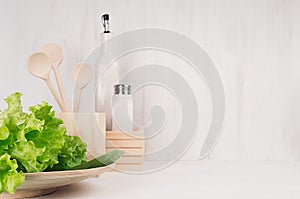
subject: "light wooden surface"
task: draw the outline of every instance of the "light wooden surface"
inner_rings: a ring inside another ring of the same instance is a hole
[[[144,165],[142,164],[122,164],[118,163],[120,164],[116,164],[116,170],[114,171],[119,172],[138,172],[143,171],[143,169]]]
[[[118,131],[107,131],[106,134],[106,138],[109,140],[133,140],[131,139],[137,140],[141,139],[142,140],[144,139],[144,135],[140,132],[132,132],[126,133]]]
[[[125,151],[124,155],[122,156],[140,156],[144,154],[144,148],[138,147],[140,148],[124,148],[121,150]],[[118,148],[116,147],[109,147],[111,148],[106,148],[106,152],[109,152],[114,150]]]
[[[262,161],[180,161],[165,169],[160,171],[143,175],[131,174],[126,174],[118,172],[111,172],[103,174],[99,179],[94,178],[77,184],[59,189],[55,193],[40,198],[42,199],[55,198],[74,199],[72,198],[93,199],[98,197],[113,199],[129,199],[142,197],[144,199],[163,198],[182,199],[182,198],[195,199],[203,198],[208,199],[299,199],[300,195],[300,191],[299,187],[300,181],[300,163],[291,161],[273,161],[268,162]]]
[[[25,60],[29,54],[46,43],[53,42],[61,44],[64,50],[65,57],[61,73],[68,100],[72,101],[74,84],[71,76],[72,66],[83,60],[100,41],[101,24],[98,17],[104,13],[111,13],[111,29],[116,33],[144,27],[158,27],[170,29],[181,33],[191,38],[205,49],[216,65],[223,80],[227,101],[226,121],[223,134],[219,143],[209,159],[236,160],[299,160],[300,156],[299,113],[300,105],[299,101],[300,79],[299,57],[300,47],[300,0],[240,0],[217,0],[213,1],[183,0],[129,0],[125,1],[85,0],[75,0],[71,3],[67,0],[56,1],[50,0],[39,1],[33,0],[20,1],[14,0],[7,1],[0,0],[0,9],[1,28],[0,35],[0,56],[1,62],[0,71],[0,99],[15,91],[22,91],[24,108],[44,100],[49,101],[58,110],[57,106],[46,85],[29,74],[25,66]],[[199,98],[200,122],[199,135],[184,159],[197,159],[204,135],[207,130],[210,116],[209,99],[202,82],[196,81],[188,66],[182,65],[187,70],[180,72],[189,77]],[[177,124],[177,103],[165,91],[161,91],[157,88],[149,88],[138,94],[140,99],[135,102],[137,107],[142,106],[147,110],[155,99],[160,99],[165,106],[165,110],[175,116],[169,117],[171,124]],[[128,71],[136,63],[143,63],[143,60],[162,62],[180,69],[180,63],[173,59],[169,62],[158,56],[146,56],[128,57],[133,61],[123,65],[120,74]],[[151,151],[165,144],[172,136],[177,127],[170,125],[158,139],[147,142],[146,150]],[[148,122],[149,111],[145,111],[136,109],[138,123]],[[6,106],[1,100],[0,106],[2,110]]]
[[[115,162],[118,164],[143,164],[144,160],[144,156],[126,156],[122,157],[118,160]]]
[[[107,140],[106,143],[106,147],[144,147],[144,141],[142,140]]]

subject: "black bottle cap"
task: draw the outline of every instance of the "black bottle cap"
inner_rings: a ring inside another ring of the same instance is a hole
[[[102,16],[103,20],[109,20],[109,14],[103,14]]]

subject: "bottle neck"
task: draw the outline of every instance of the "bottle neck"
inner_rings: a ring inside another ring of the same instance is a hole
[[[108,20],[104,20],[103,26],[104,28],[104,33],[110,33],[109,26],[109,21]]]

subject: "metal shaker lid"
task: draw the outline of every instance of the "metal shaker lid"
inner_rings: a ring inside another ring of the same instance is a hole
[[[130,95],[131,93],[131,86],[126,84],[118,84],[114,85],[114,94],[117,95],[121,94],[126,95]]]

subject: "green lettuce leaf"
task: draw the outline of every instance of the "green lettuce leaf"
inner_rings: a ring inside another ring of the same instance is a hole
[[[77,165],[79,165],[86,162],[86,144],[81,141],[79,137],[75,136],[71,136],[65,135],[64,139],[66,141],[58,158],[59,162],[58,164],[54,166],[52,170],[67,170]]]
[[[74,166],[76,167],[71,168],[72,170],[87,169],[93,168],[106,166],[111,164],[115,162],[118,158],[119,159],[124,153],[125,152],[117,149],[115,150],[114,150],[105,154],[80,165]]]
[[[18,172],[17,170],[18,166],[17,162],[15,159],[11,160],[10,157],[10,155],[6,154],[5,154],[0,157],[0,193],[6,191],[11,194],[15,193],[17,186],[21,185],[25,180],[25,176],[22,171]]]
[[[21,100],[21,98],[20,100],[22,94],[18,92],[12,94],[6,98],[5,97],[6,104],[7,102],[8,107],[5,111],[1,112],[0,117],[0,126],[4,125],[3,124],[11,131],[16,131],[20,130],[25,123],[27,119],[27,113],[25,113],[22,111]]]
[[[0,140],[5,140],[9,137],[9,133],[10,134],[8,129],[4,124],[1,128],[0,126]]]
[[[16,142],[11,150],[9,150],[12,157],[19,161],[25,169],[25,172],[37,172],[41,171],[45,169],[45,165],[43,165],[43,163],[38,162],[37,158],[43,154],[45,150],[45,148],[37,148],[32,141],[29,141],[25,142]]]
[[[30,107],[29,109],[37,120],[44,122],[41,129],[30,129],[32,130],[26,133],[26,139],[34,142],[35,146],[41,148],[45,148],[45,152],[36,159],[44,165],[43,170],[47,168],[52,168],[56,164],[58,164],[58,156],[61,152],[63,147],[66,143],[65,138],[66,131],[65,127],[61,126],[63,122],[61,119],[55,117],[55,112],[51,110],[52,106],[45,102],[42,103],[35,106]]]

